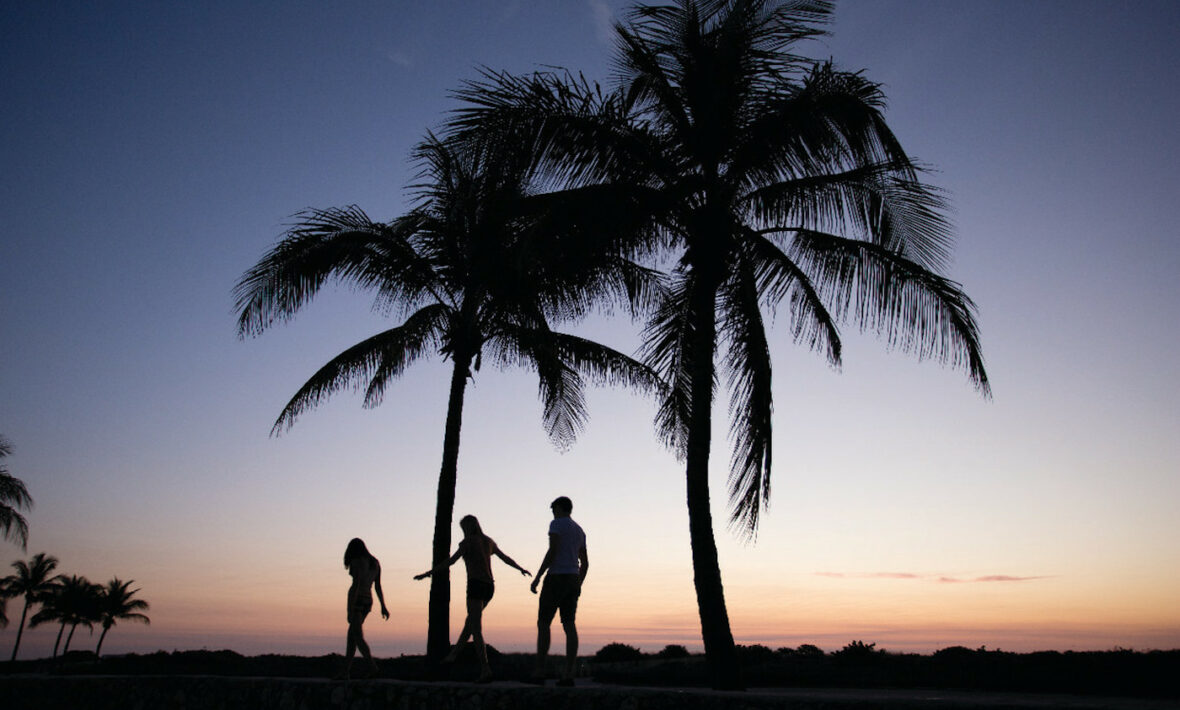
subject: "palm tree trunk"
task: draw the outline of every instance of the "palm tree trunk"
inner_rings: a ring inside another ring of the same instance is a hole
[[[68,649],[72,640],[75,631],[78,624],[76,623],[71,626],[71,633],[67,636],[65,644],[62,650],[62,655],[63,657],[68,654]]]
[[[708,278],[702,278],[696,286],[693,296],[696,325],[691,346],[692,356],[691,405],[686,458],[686,487],[695,588],[707,663],[713,678],[713,688],[720,690],[742,690],[743,686],[727,612],[711,515],[709,483],[709,458],[711,446],[711,409],[713,396],[714,368],[713,360],[716,334],[715,287]]]
[[[56,659],[66,623],[65,621],[62,621],[61,626],[60,624],[59,632],[56,639],[52,658]]]
[[[465,389],[472,357],[467,354],[456,351],[449,395],[443,447],[443,456],[438,485],[432,552],[432,566],[436,569],[448,559],[450,553],[452,524],[457,475],[457,466]],[[427,658],[433,661],[441,660],[449,651],[449,612],[450,592],[449,567],[444,567],[443,571],[432,575],[429,598],[428,619]]]
[[[20,623],[18,627],[18,632],[16,637],[12,654],[10,661],[15,661],[23,633],[23,630],[26,620],[27,613],[30,601],[26,595]]]
[[[100,654],[102,645],[106,635],[109,630],[109,626],[104,625],[103,630],[98,641],[96,648],[95,654],[96,658],[101,658]]]

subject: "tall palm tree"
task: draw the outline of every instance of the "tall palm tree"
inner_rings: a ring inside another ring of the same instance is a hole
[[[22,551],[26,550],[28,538],[28,525],[26,519],[18,512],[22,509],[32,509],[33,500],[23,482],[10,474],[6,466],[0,462],[0,527],[4,538],[20,544]],[[0,460],[12,454],[12,448],[10,442],[0,435]]]
[[[120,619],[150,624],[150,618],[141,612],[150,609],[149,603],[142,599],[133,598],[139,589],[132,590],[128,589],[134,580],[122,582],[117,577],[110,580],[101,595],[99,609],[100,618],[103,629],[95,651],[96,657],[101,657],[101,648],[106,635],[110,628]]]
[[[10,565],[16,570],[16,574],[10,575],[0,580],[0,586],[6,597],[23,597],[25,601],[14,646],[10,660],[15,661],[21,640],[30,605],[43,604],[56,588],[59,577],[52,575],[58,564],[58,559],[43,552],[35,554],[29,561],[19,560]]]
[[[657,429],[684,459],[694,579],[704,643],[716,688],[741,688],[713,533],[708,476],[714,391],[719,370],[726,378],[730,396],[732,454],[730,472],[731,526],[751,539],[770,497],[772,423],[771,359],[764,314],[786,301],[792,337],[839,366],[841,359],[839,325],[846,322],[880,335],[890,346],[965,369],[977,390],[989,396],[972,303],[958,284],[939,274],[946,267],[951,237],[942,194],[920,181],[920,167],[905,153],[883,118],[884,98],[879,87],[862,77],[793,54],[797,42],[820,35],[832,5],[821,0],[676,0],[666,5],[636,7],[625,24],[616,25],[618,88],[608,93],[558,74],[519,77],[490,73],[461,93],[470,106],[453,121],[457,130],[488,123],[543,126],[542,156],[554,170],[583,185],[628,185],[632,206],[649,211],[651,228],[663,234],[673,260],[670,288],[645,331],[644,357],[672,386],[657,416]]]
[[[240,336],[256,335],[275,323],[289,320],[331,279],[375,291],[377,309],[407,313],[403,323],[346,349],[314,374],[284,407],[271,432],[275,434],[334,392],[356,384],[365,388],[364,406],[378,406],[389,383],[419,358],[438,353],[452,362],[432,548],[436,568],[449,554],[465,389],[486,356],[499,365],[522,365],[534,369],[539,376],[544,426],[557,446],[569,445],[587,418],[582,391],[585,377],[598,382],[620,382],[647,389],[659,388],[659,376],[627,356],[587,340],[551,330],[551,322],[577,320],[604,297],[639,304],[658,287],[653,272],[638,267],[589,237],[613,232],[599,227],[613,217],[588,211],[582,194],[556,195],[537,190],[527,141],[512,150],[444,141],[430,135],[414,152],[422,169],[417,204],[409,213],[388,223],[375,222],[357,207],[305,211],[263,258],[241,278],[235,289]],[[429,599],[428,657],[440,659],[449,646],[449,575],[433,575]]]

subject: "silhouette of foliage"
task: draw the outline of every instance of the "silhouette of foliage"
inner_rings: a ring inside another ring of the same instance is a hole
[[[28,522],[21,514],[20,510],[30,510],[33,506],[34,502],[23,482],[10,474],[5,464],[0,462],[0,529],[5,539],[20,545],[22,551],[27,550],[28,534]],[[12,448],[10,442],[0,435],[0,460],[12,455]]]
[[[644,654],[637,648],[626,644],[615,642],[603,646],[594,656],[595,661],[601,663],[614,663],[621,662],[638,661],[644,659]]]
[[[691,655],[685,646],[677,644],[669,644],[657,654],[657,658],[668,659],[680,659],[687,658]]]
[[[29,561],[19,560],[11,564],[17,573],[0,579],[0,592],[6,597],[23,597],[24,604],[10,661],[15,661],[20,645],[28,613],[31,606],[38,604],[44,605],[58,587],[59,577],[52,575],[58,564],[58,559],[43,552],[35,554]]]

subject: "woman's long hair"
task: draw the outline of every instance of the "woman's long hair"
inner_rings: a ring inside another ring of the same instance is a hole
[[[376,559],[368,550],[364,542],[359,538],[353,538],[349,543],[344,554],[344,565],[346,569],[350,569],[353,561],[358,558],[363,558],[374,561]]]
[[[459,522],[460,526],[464,533],[466,539],[478,543],[483,554],[490,555],[492,542],[490,538],[483,533],[477,518],[473,515],[465,515]]]

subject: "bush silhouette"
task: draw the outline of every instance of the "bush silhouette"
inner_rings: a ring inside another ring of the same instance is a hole
[[[658,658],[665,659],[680,659],[689,657],[691,655],[685,646],[676,644],[670,644],[656,654]]]
[[[594,658],[595,662],[606,663],[621,662],[642,660],[644,657],[643,653],[638,649],[629,645],[615,642],[608,644],[602,648],[595,654]]]

